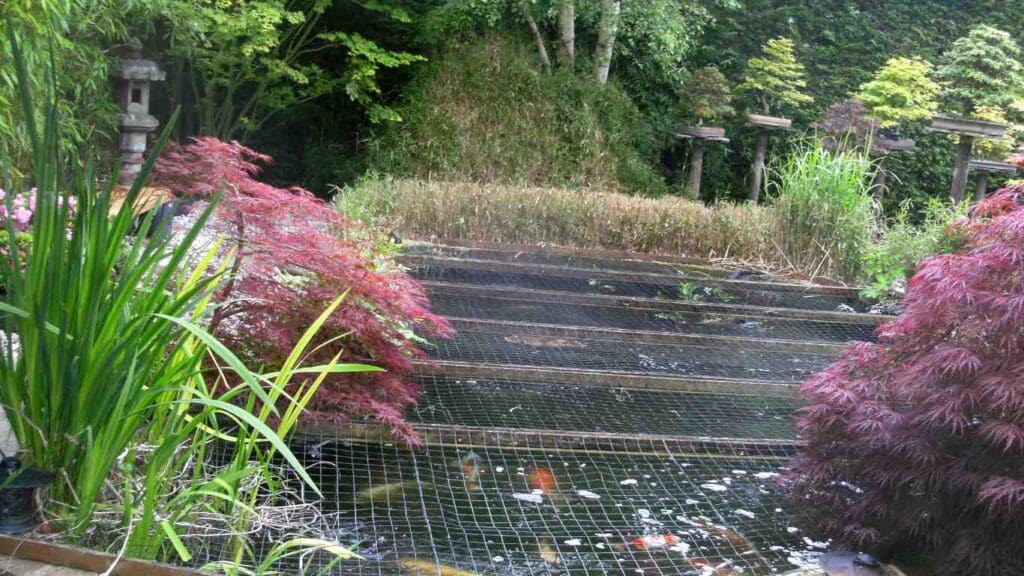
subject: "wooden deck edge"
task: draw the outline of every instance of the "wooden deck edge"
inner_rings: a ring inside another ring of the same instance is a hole
[[[701,392],[743,394],[763,394],[781,396],[790,396],[800,384],[794,382],[750,380],[704,377],[666,376],[632,372],[623,372],[511,365],[493,365],[452,361],[414,361],[414,371],[419,376],[435,376],[553,383],[680,392]]]
[[[118,558],[113,555],[81,548],[5,535],[0,535],[0,554],[23,560],[28,560],[90,572],[101,573],[108,572],[115,576],[200,576],[200,572],[158,563],[127,558]]]
[[[637,434],[529,429],[496,428],[413,423],[412,427],[427,448],[434,446],[497,448],[509,450],[524,450],[605,453],[655,453],[705,455],[736,457],[787,458],[794,455],[802,444],[792,439],[774,439],[677,436],[657,434]],[[374,444],[395,444],[390,428],[381,425],[368,423],[343,423],[307,422],[298,426],[297,433],[321,440],[329,439]]]

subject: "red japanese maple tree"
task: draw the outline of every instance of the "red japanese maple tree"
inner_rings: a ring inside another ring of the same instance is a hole
[[[798,394],[807,404],[800,410],[797,427],[806,444],[788,476],[799,516],[817,531],[848,545],[886,556],[920,552],[933,558],[941,574],[1007,575],[1024,573],[1024,334],[1024,185],[1000,191],[974,208],[966,229],[968,241],[963,250],[922,261],[902,302],[903,314],[878,329],[878,343],[852,343],[835,363],[803,384]]]
[[[411,336],[413,330],[426,337],[444,337],[449,332],[444,320],[430,313],[422,287],[387,258],[380,256],[373,232],[352,221],[304,189],[276,187],[256,180],[261,164],[271,163],[271,158],[243,146],[210,138],[195,138],[191,143],[166,149],[155,167],[151,182],[185,198],[208,198],[221,193],[221,200],[210,223],[212,230],[235,243],[238,249],[228,279],[216,298],[218,304],[210,324],[214,334],[237,350],[266,365],[280,364],[309,325],[343,292],[349,292],[341,307],[330,317],[323,330],[319,349],[311,360],[327,363],[340,351],[341,361],[370,363],[385,369],[383,373],[330,376],[310,404],[319,417],[337,419],[355,415],[370,416],[390,426],[398,438],[414,441],[416,436],[402,418],[403,410],[416,399],[417,388],[411,377],[412,360],[422,355]]]

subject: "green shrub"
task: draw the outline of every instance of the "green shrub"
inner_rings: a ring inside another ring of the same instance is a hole
[[[654,152],[640,112],[619,87],[613,84],[602,86],[563,70],[547,75],[534,65],[535,59],[528,44],[514,37],[492,35],[468,44],[456,46],[435,57],[407,90],[407,99],[397,110],[405,121],[388,126],[370,142],[368,163],[372,170],[391,175],[434,179],[549,186],[589,187],[657,195],[666,192],[665,183],[651,165]]]
[[[919,224],[912,223],[909,204],[905,204],[889,226],[885,229],[880,238],[865,254],[863,260],[863,272],[868,285],[864,291],[865,297],[880,298],[887,296],[897,283],[908,280],[914,273],[918,262],[932,255],[952,252],[962,245],[964,238],[963,232],[952,224],[966,219],[969,203],[952,204],[936,199],[929,199],[925,207],[923,221]]]
[[[783,257],[792,268],[819,274],[830,274],[847,279],[858,278],[862,256],[869,248],[875,229],[870,183],[874,168],[873,162],[862,149],[830,151],[819,140],[814,140],[782,160],[774,169],[776,196],[772,212],[775,219],[776,241]]]

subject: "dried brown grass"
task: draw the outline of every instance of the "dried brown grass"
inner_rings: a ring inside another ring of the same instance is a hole
[[[407,237],[420,239],[465,240],[523,244],[545,243],[576,247],[599,248],[730,260],[758,267],[824,276],[837,274],[816,264],[828,260],[828,254],[808,255],[802,260],[816,265],[807,268],[795,267],[779,247],[786,234],[771,207],[723,203],[710,206],[678,197],[647,198],[589,190],[383,178],[368,178],[357,185],[339,190],[336,202],[349,215],[394,230]]]

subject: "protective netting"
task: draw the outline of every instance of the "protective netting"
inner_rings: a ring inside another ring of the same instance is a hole
[[[770,283],[685,276],[648,275],[625,273],[610,275],[606,272],[567,269],[539,270],[527,267],[515,268],[486,268],[487,264],[469,261],[437,260],[427,263],[428,259],[420,259],[409,265],[410,273],[424,281],[593,294],[625,296],[689,302],[729,303],[763,307],[830,311],[846,307],[863,312],[867,307],[852,291],[828,288],[814,288],[797,284],[791,285],[774,285]]]
[[[394,443],[388,431],[371,422],[308,423],[291,444],[324,494],[318,498],[293,477],[283,488],[291,496],[267,512],[263,528],[250,537],[257,552],[299,533],[354,547],[363,559],[330,566],[327,574],[422,575],[647,574],[705,576],[778,574],[810,565],[825,544],[812,541],[792,525],[790,503],[779,480],[800,443],[793,430],[794,386],[832,361],[845,341],[871,338],[877,318],[833,311],[839,303],[857,303],[846,292],[767,282],[723,284],[722,273],[708,272],[709,288],[734,290],[735,298],[680,298],[678,287],[649,279],[694,272],[647,261],[609,261],[562,252],[418,247],[418,255],[468,258],[412,267],[426,283],[435,311],[449,318],[458,335],[426,347],[432,361],[417,363],[420,399],[405,415],[424,442],[418,450]],[[328,568],[330,557],[317,552],[278,567],[284,574]],[[489,262],[526,262],[546,267],[530,271],[494,270]],[[200,538],[212,557],[222,542],[216,538]]]
[[[627,306],[598,302],[553,302],[548,299],[538,299],[526,290],[514,295],[478,293],[468,299],[464,293],[448,290],[442,285],[428,286],[432,311],[451,318],[472,318],[513,322],[543,323],[585,327],[614,327],[627,330],[667,332],[714,336],[731,336],[744,338],[838,342],[854,340],[871,341],[877,324],[864,322],[843,322],[815,319],[786,318],[755,311],[730,313],[723,311],[701,311],[651,307]]]

